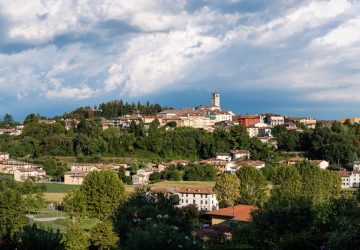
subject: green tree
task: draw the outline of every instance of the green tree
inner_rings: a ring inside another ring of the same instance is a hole
[[[280,196],[281,197],[285,199],[289,197],[295,197],[299,195],[300,195],[301,191],[302,184],[301,177],[298,171],[294,166],[287,165],[283,165],[278,167],[277,167],[271,179],[274,186],[272,190],[272,195]]]
[[[218,177],[214,187],[214,191],[219,202],[220,207],[226,207],[231,206],[236,204],[240,197],[240,182],[239,178],[235,175],[231,174],[223,174]]]
[[[70,217],[73,220],[77,218],[83,217],[86,213],[86,207],[85,198],[82,192],[78,189],[74,189],[66,194],[63,201],[64,205],[64,210]]]
[[[67,230],[63,235],[63,237],[61,241],[63,244],[66,250],[86,250],[90,246],[90,242],[88,236],[83,232],[85,231],[81,230],[77,222],[69,222],[68,225]]]
[[[14,121],[12,115],[7,113],[4,115],[3,122],[4,122],[6,126],[10,126]]]
[[[91,229],[90,234],[91,241],[93,246],[94,246],[98,249],[104,250],[107,249],[115,249],[119,241],[119,238],[115,232],[114,232],[112,223],[108,221],[104,221],[97,224],[95,227]]]
[[[266,200],[268,196],[268,189],[266,180],[262,174],[262,172],[251,166],[245,166],[237,170],[236,174],[240,180],[240,198],[238,199],[238,203],[243,204],[262,206]]]
[[[94,217],[102,220],[112,215],[115,210],[119,207],[121,203],[125,198],[125,186],[116,174],[110,171],[106,171],[94,171],[90,173],[86,176],[82,185],[80,188],[80,192],[84,195],[85,199],[86,209],[90,217]]]
[[[7,188],[7,189],[0,191],[0,247],[2,242],[6,242],[4,243],[11,245],[16,243],[24,227],[28,222],[27,218],[24,216],[26,211],[21,193],[17,190]]]

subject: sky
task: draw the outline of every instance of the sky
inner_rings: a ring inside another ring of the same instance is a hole
[[[119,98],[129,102],[155,102],[176,108],[197,106],[210,103],[211,91],[221,92],[221,104],[223,108],[238,113],[258,113],[271,112],[294,116],[310,116],[322,119],[337,119],[341,117],[360,116],[360,0],[330,0],[324,1],[290,0],[80,0],[0,0],[0,118],[7,112],[20,120],[30,113],[38,113],[49,117],[62,114],[84,105],[92,106]]]

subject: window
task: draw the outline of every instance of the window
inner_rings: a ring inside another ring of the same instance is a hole
[[[195,201],[196,200],[193,200],[193,204],[196,204]]]
[[[186,198],[186,203],[188,203],[188,200]]]
[[[201,199],[201,204],[203,204],[203,201]]]

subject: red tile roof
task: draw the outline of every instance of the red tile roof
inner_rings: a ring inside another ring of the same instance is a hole
[[[246,222],[251,220],[251,212],[258,209],[257,208],[257,207],[250,205],[236,205],[238,206],[224,208],[222,209],[211,211],[206,214],[217,216],[229,217],[229,219],[234,218],[234,220],[239,221],[244,221]]]
[[[214,194],[213,190],[210,188],[197,188],[187,187],[183,187],[179,189],[178,192],[181,193],[198,194]]]

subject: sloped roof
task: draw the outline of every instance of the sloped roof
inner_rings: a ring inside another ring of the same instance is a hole
[[[243,221],[248,222],[246,221],[251,221],[251,212],[258,209],[256,206],[248,205],[236,205],[238,206],[229,207],[217,210],[214,210],[207,213],[209,215],[218,216],[229,217],[229,219],[233,219],[237,221]]]

